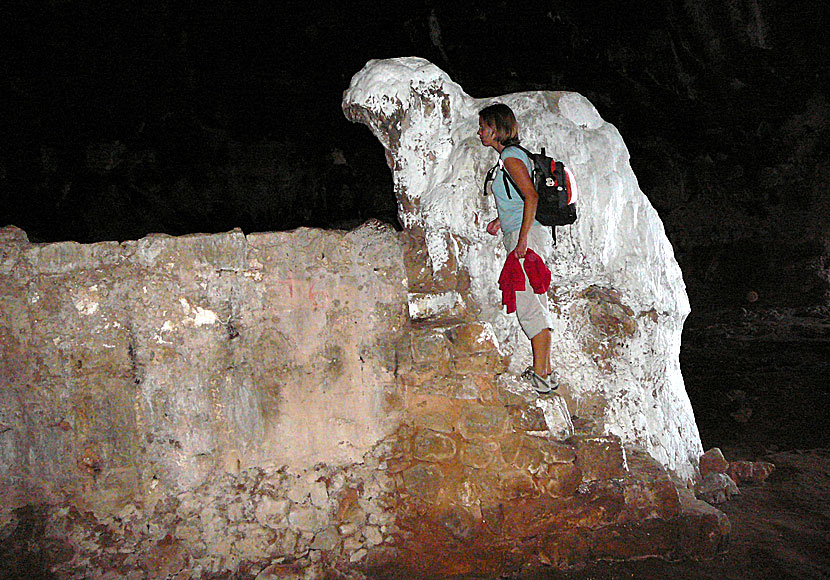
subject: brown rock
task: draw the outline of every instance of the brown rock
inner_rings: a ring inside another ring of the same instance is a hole
[[[523,438],[522,443],[517,452],[512,465],[531,474],[536,474],[541,471],[546,464],[545,457],[538,444],[534,441]]]
[[[503,460],[507,465],[515,465],[518,453],[522,448],[525,439],[526,438],[519,434],[508,434],[499,442],[499,446]]]
[[[731,526],[727,515],[705,502],[696,499],[690,490],[680,489],[679,493],[682,509],[679,529],[680,537],[679,556],[705,559],[713,557],[726,550],[731,530]]]
[[[581,468],[583,481],[586,482],[624,477],[627,473],[625,452],[618,437],[611,435],[597,437],[578,435],[571,438],[569,442],[575,444],[577,456],[576,465]]]
[[[449,342],[443,332],[436,330],[429,330],[427,331],[413,331],[411,337],[412,361],[417,364],[427,364],[434,367],[444,365],[449,366],[450,357]]]
[[[452,414],[445,411],[443,412],[433,412],[420,414],[413,416],[413,421],[415,425],[443,433],[450,433],[454,430],[455,418]]]
[[[609,526],[596,530],[591,540],[591,557],[597,559],[625,560],[647,556],[664,556],[672,554],[677,548],[677,536],[680,523],[676,521],[670,522],[657,518]]]
[[[433,462],[440,462],[452,459],[456,453],[456,445],[452,438],[436,431],[426,429],[420,431],[413,440],[412,445],[412,453],[415,458],[422,461]]]
[[[440,469],[432,465],[425,465],[419,464],[402,471],[403,480],[406,490],[410,494],[421,498],[427,501],[434,501],[437,497],[441,489],[443,481],[443,474]]]
[[[540,492],[537,488],[531,476],[526,471],[510,470],[499,474],[499,480],[502,498],[506,499],[529,498],[540,496]]]
[[[505,432],[508,414],[506,409],[500,405],[491,405],[487,406],[474,404],[465,408],[459,421],[459,429],[462,435],[468,439],[486,439],[498,437]]]
[[[96,475],[100,473],[103,467],[103,461],[98,454],[88,448],[87,448],[79,458],[78,456],[77,463],[78,467],[90,475]]]
[[[427,249],[423,243],[423,232],[411,232],[406,238],[406,244],[404,248],[404,264],[410,291],[426,291],[430,289],[432,285],[432,272],[431,261]]]
[[[699,464],[701,475],[704,478],[711,473],[726,473],[729,465],[719,448],[712,448],[707,451],[700,457]]]
[[[479,519],[461,506],[451,505],[439,515],[438,520],[442,527],[450,533],[455,538],[459,540],[469,540],[474,536],[479,526]]]
[[[561,526],[569,529],[582,528],[592,529],[617,523],[619,515],[625,507],[624,487],[619,480],[606,480],[591,483],[586,485],[577,496],[572,498],[564,505],[560,515]]]
[[[499,448],[498,444],[494,442],[484,441],[465,441],[461,446],[460,456],[462,464],[477,469],[481,469],[485,468],[493,462],[497,455]]]
[[[507,361],[496,352],[485,352],[466,355],[456,355],[453,361],[453,367],[455,372],[465,374],[485,374],[494,375],[502,373],[507,369]]]
[[[470,401],[479,399],[480,393],[480,386],[473,376],[461,375],[452,375],[448,376],[438,376],[426,381],[411,385],[413,392],[424,393],[442,396],[451,399]]]
[[[727,471],[728,475],[737,483],[749,482],[755,484],[760,484],[764,482],[775,469],[775,465],[768,462],[763,462],[737,461],[731,463]]]
[[[448,334],[449,338],[456,350],[460,353],[472,354],[497,351],[497,346],[495,342],[495,337],[489,324],[477,321],[475,322],[461,324],[449,329]]]
[[[559,534],[553,534],[545,536],[539,549],[540,555],[544,554],[551,566],[562,569],[586,562],[590,559],[590,547],[589,536],[582,530],[573,529]]]
[[[145,571],[157,577],[163,578],[172,576],[184,568],[190,559],[187,551],[180,542],[169,534],[142,554],[140,564]]]
[[[574,464],[568,463],[547,464],[544,470],[537,475],[537,482],[540,488],[549,496],[559,498],[572,496],[576,491],[581,481],[581,471]]]
[[[547,431],[547,425],[543,410],[530,404],[524,404],[511,406],[507,408],[510,416],[512,426],[515,431],[525,432],[530,431]]]
[[[675,518],[679,513],[681,509],[677,488],[665,468],[644,451],[640,449],[627,449],[629,475],[623,480],[625,501],[625,508],[621,513],[618,521],[623,522],[659,517],[665,519]]]
[[[740,492],[734,480],[728,475],[724,473],[708,473],[703,479],[701,483],[697,485],[695,491],[698,498],[710,504],[719,504],[727,501]]]
[[[448,259],[437,271],[424,244],[424,231],[413,229],[407,237],[407,242],[404,253],[404,262],[411,292],[438,292],[455,289],[458,285],[458,267],[455,255],[454,244],[449,234],[445,234],[442,242]]]
[[[257,575],[255,580],[301,580],[306,577],[303,568],[297,563],[291,564],[273,564],[265,568]]]

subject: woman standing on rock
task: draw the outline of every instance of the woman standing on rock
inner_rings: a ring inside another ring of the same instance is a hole
[[[498,168],[487,182],[487,188],[491,183],[499,216],[488,224],[486,230],[491,236],[503,231],[503,242],[508,254],[508,264],[512,253],[519,261],[524,279],[524,290],[515,291],[515,308],[520,325],[530,340],[533,354],[533,364],[521,375],[540,393],[546,393],[558,387],[551,371],[550,358],[551,336],[547,293],[536,294],[526,272],[528,249],[534,249],[540,255],[544,255],[551,244],[550,230],[535,220],[538,198],[538,194],[531,179],[532,163],[527,154],[519,147],[518,126],[514,113],[506,104],[495,104],[480,110],[478,135],[483,146],[495,149],[499,154]],[[509,191],[506,187],[512,189],[503,178],[503,170],[507,172],[520,191]]]

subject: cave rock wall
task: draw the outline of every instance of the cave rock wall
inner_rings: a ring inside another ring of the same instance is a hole
[[[367,125],[383,145],[393,175],[401,222],[415,240],[406,262],[409,279],[409,308],[412,319],[437,323],[459,319],[478,319],[492,324],[499,345],[509,354],[514,375],[529,362],[529,347],[514,318],[501,312],[497,281],[505,255],[500,238],[487,235],[483,226],[496,215],[492,197],[481,194],[484,175],[496,160],[496,153],[481,146],[476,134],[479,109],[496,102],[508,103],[517,115],[523,145],[534,151],[544,146],[549,155],[564,161],[574,172],[580,188],[579,219],[570,227],[557,229],[557,243],[552,263],[553,359],[572,413],[595,424],[598,431],[619,435],[627,443],[638,444],[682,478],[693,479],[702,446],[679,366],[681,330],[690,308],[683,279],[660,218],[638,186],[623,138],[582,95],[566,92],[529,92],[484,99],[471,98],[439,68],[417,57],[369,62],[353,79],[342,101],[347,118]]]

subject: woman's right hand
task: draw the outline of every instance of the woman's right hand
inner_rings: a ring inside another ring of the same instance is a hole
[[[488,223],[486,227],[486,231],[491,235],[495,235],[499,232],[500,228],[500,219],[496,218]]]

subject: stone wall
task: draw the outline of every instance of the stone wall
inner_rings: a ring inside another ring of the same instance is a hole
[[[301,470],[318,463],[345,464],[356,462],[397,423],[387,401],[395,399],[395,346],[407,323],[404,279],[398,235],[377,223],[350,233],[307,230],[285,233],[244,235],[238,231],[210,236],[154,236],[126,243],[29,245],[20,230],[4,229],[2,248],[2,350],[0,420],[5,426],[0,451],[5,506],[29,502],[33,497],[60,498],[63,493],[80,494],[91,504],[125,494],[143,494],[151,484],[179,490],[196,488],[217,470],[237,473],[251,466],[292,466]]]
[[[197,578],[234,573],[253,578],[322,578],[334,571],[355,577],[441,578],[470,574],[514,574],[552,564],[561,567],[599,558],[711,556],[723,546],[729,527],[724,515],[698,501],[649,455],[584,421],[573,425],[563,397],[539,398],[506,372],[511,364],[487,321],[411,323],[404,266],[410,236],[370,222],[352,233],[299,230],[287,233],[156,236],[122,243],[30,245],[23,231],[10,227],[0,231],[0,420],[1,546],[13,578],[39,573],[61,578]]]

